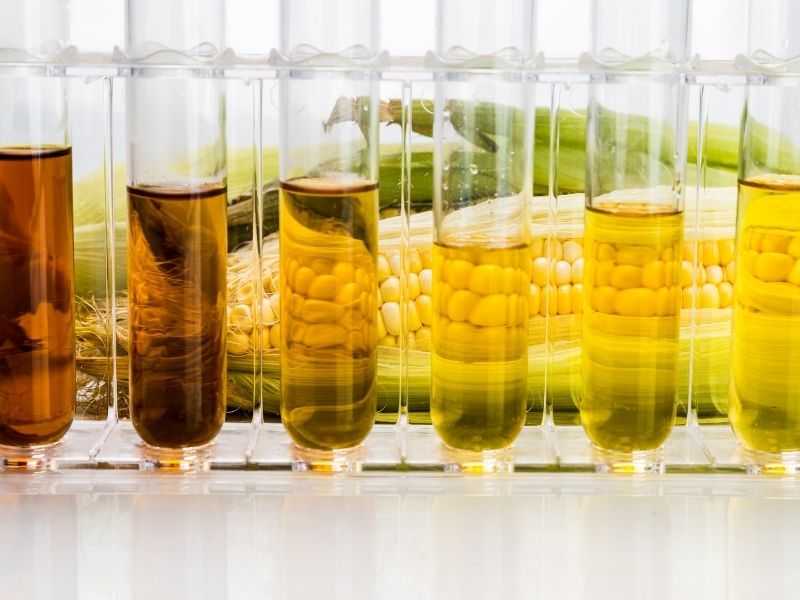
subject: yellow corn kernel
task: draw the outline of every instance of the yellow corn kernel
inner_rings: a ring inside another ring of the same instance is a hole
[[[393,276],[384,280],[380,285],[380,290],[381,296],[384,302],[400,302],[401,297],[400,288],[400,282],[398,277]]]
[[[417,274],[413,272],[410,272],[407,277],[407,297],[411,300],[415,299],[419,296],[421,292],[419,278]]]
[[[616,288],[609,286],[602,286],[594,289],[592,296],[592,308],[597,312],[613,315],[617,292]]]
[[[376,316],[376,322],[375,320],[377,336],[379,340],[387,336],[387,332],[381,311],[379,311]]]
[[[273,307],[273,305],[269,298],[263,298],[261,303],[260,324],[263,325],[271,325],[277,321],[277,315],[280,313],[276,313]]]
[[[789,240],[787,236],[776,234],[765,234],[762,239],[761,244],[761,252],[768,252],[785,253],[789,242]]]
[[[424,325],[431,325],[433,317],[433,304],[430,296],[426,295],[420,295],[414,300],[419,318],[423,326]]]
[[[285,324],[288,329],[288,336],[291,342],[296,343],[302,343],[305,332],[308,326],[306,323],[299,321],[291,321]]]
[[[705,270],[707,278],[707,282],[714,285],[718,285],[723,282],[724,278],[724,272],[722,267],[717,264],[707,266]]]
[[[308,294],[309,289],[316,277],[316,273],[310,268],[305,266],[299,268],[295,276],[292,288],[295,292],[304,296]]]
[[[299,262],[293,258],[289,261],[289,265],[286,272],[287,281],[291,282],[295,281],[296,274],[300,267]]]
[[[401,319],[400,306],[398,302],[385,302],[381,307],[381,313],[386,330],[388,335],[395,336],[399,335],[401,332]]]
[[[721,303],[720,294],[717,286],[710,283],[706,283],[701,287],[698,302],[698,308],[719,308]]]
[[[399,277],[402,272],[402,261],[401,256],[399,251],[392,251],[387,254],[387,259],[393,276]]]
[[[787,246],[786,252],[791,256],[795,258],[800,258],[800,237],[792,236]]]
[[[308,299],[304,302],[302,310],[299,315],[294,315],[309,323],[320,324],[336,322],[344,316],[345,308],[339,304],[329,301],[313,299]]]
[[[563,250],[561,242],[557,239],[551,239],[548,239],[545,245],[545,256],[551,261],[557,261],[563,259]]]
[[[667,247],[661,255],[661,260],[666,263],[672,262],[675,257],[675,253],[673,247]]]
[[[529,282],[529,278],[523,270],[509,266],[503,269],[502,280],[502,288],[501,292],[508,294],[514,293],[518,286],[523,287]]]
[[[352,304],[360,298],[362,291],[361,286],[353,281],[344,284],[337,294],[335,299],[337,303],[344,305]]]
[[[742,257],[743,265],[746,271],[752,274],[754,274],[755,263],[757,258],[759,257],[759,252],[755,250],[751,249],[747,249],[742,253]]]
[[[428,247],[419,249],[419,253],[422,265],[422,269],[432,269],[431,251]]]
[[[269,333],[270,343],[273,348],[280,348],[280,325],[281,324],[277,323],[271,327]]]
[[[318,258],[312,259],[312,263],[308,266],[319,275],[329,275],[332,273],[334,266],[335,262],[329,259]]]
[[[695,257],[695,253],[696,249],[700,251],[701,255],[699,260],[702,261],[702,246],[696,247],[696,241],[688,240],[683,242],[683,259],[694,263]]]
[[[382,346],[389,347],[397,347],[397,338],[391,335],[387,335],[379,340],[378,344]]]
[[[245,304],[237,304],[230,313],[229,322],[233,329],[249,334],[253,329],[254,323],[250,306]]]
[[[719,265],[720,261],[720,255],[719,246],[716,241],[706,241],[702,243],[702,265],[707,267],[711,265]]]
[[[641,280],[643,286],[657,291],[665,283],[664,270],[664,263],[660,260],[655,260],[655,261],[647,263],[642,267]]]
[[[789,282],[796,285],[800,285],[800,260],[796,260],[787,278]]]
[[[582,283],[583,277],[583,271],[584,261],[583,257],[579,257],[572,263],[571,270],[571,282],[574,284]]]
[[[672,304],[675,297],[672,292],[672,288],[664,286],[659,288],[656,292],[656,316],[663,316],[674,315],[676,311],[676,307]]]
[[[745,247],[756,251],[760,251],[762,242],[764,235],[763,233],[751,231],[747,237],[745,244]]]
[[[331,274],[339,280],[343,285],[355,281],[356,273],[356,268],[352,263],[339,261],[333,267]]]
[[[423,267],[421,257],[419,251],[415,249],[411,249],[408,254],[408,264],[409,272],[412,273],[419,274]]]
[[[450,260],[447,271],[447,281],[455,290],[462,290],[467,288],[471,274],[474,268],[473,264],[467,261],[460,259]]]
[[[377,306],[379,306],[383,304],[383,298],[380,290],[380,286],[376,290]]]
[[[253,285],[250,281],[246,281],[240,285],[236,292],[236,298],[237,302],[245,304],[252,305],[255,297],[255,293]]]
[[[545,242],[544,238],[536,238],[531,241],[530,247],[532,260],[539,257],[544,256],[544,244]]]
[[[571,264],[565,260],[560,260],[553,263],[552,276],[552,282],[557,286],[568,284],[571,280],[572,274]]]
[[[629,264],[622,264],[615,267],[611,277],[611,285],[619,290],[631,288],[636,288],[642,286],[642,268]]]
[[[572,286],[567,284],[557,286],[557,314],[562,315],[570,314],[572,311]]]
[[[732,283],[736,283],[736,262],[731,260],[725,267],[725,278]]]
[[[498,294],[503,292],[504,286],[504,273],[502,268],[495,264],[481,264],[473,268],[470,275],[468,283],[468,289],[479,294]]]
[[[731,239],[718,240],[719,250],[719,264],[724,267],[728,265],[734,259],[735,249],[735,241]],[[800,245],[797,250],[800,251]]]
[[[569,264],[573,264],[578,258],[582,257],[583,251],[582,246],[574,240],[567,240],[562,244],[563,256],[563,260],[566,260]]]
[[[226,342],[226,350],[228,354],[235,356],[240,356],[246,354],[250,347],[250,341],[248,335],[242,332],[232,331],[227,333]]]
[[[254,330],[250,337],[250,346],[255,349],[260,347],[263,350],[268,350],[272,347],[270,341],[269,328],[263,328],[259,327]]]
[[[377,278],[379,283],[391,276],[391,269],[388,262],[387,258],[383,254],[379,254],[377,260]]]
[[[596,249],[596,258],[600,261],[614,261],[616,254],[616,250],[611,244],[605,243],[601,243]]]
[[[308,298],[319,300],[331,300],[335,299],[341,285],[338,279],[332,275],[328,274],[324,274],[316,277],[311,283],[308,289]]]
[[[733,295],[733,287],[730,283],[726,282],[722,282],[719,286],[720,308],[727,308],[732,305]]]
[[[430,295],[432,292],[432,271],[430,268],[426,268],[421,270],[419,274],[420,293]]]
[[[572,286],[572,313],[577,314],[581,314],[582,312],[583,284],[577,283]]]
[[[617,313],[624,316],[639,317],[647,317],[654,316],[656,312],[656,304],[657,296],[655,291],[649,288],[637,287],[622,290],[617,294],[614,306]]]
[[[649,247],[643,246],[626,246],[619,249],[616,254],[616,263],[619,265],[629,265],[641,267],[648,263],[655,261],[659,258],[655,250]]]
[[[766,251],[759,254],[754,263],[754,275],[759,279],[766,282],[774,282],[785,281],[791,271],[795,261],[789,256],[785,254],[776,252]]]
[[[454,291],[447,305],[447,315],[453,321],[461,322],[467,320],[473,307],[478,301],[480,297],[472,291],[463,289]]]
[[[441,291],[438,296],[439,302],[439,307],[438,309],[441,313],[446,314],[448,309],[449,302],[453,294],[453,288],[448,284],[437,283],[436,285],[441,286]]]
[[[529,285],[529,297],[528,302],[529,316],[534,316],[538,314],[540,310],[541,292],[540,288],[537,284],[533,283]]]
[[[269,301],[272,307],[273,312],[276,316],[276,321],[280,313],[280,304],[281,298],[280,293],[275,293],[269,297]]]
[[[421,321],[416,308],[415,302],[409,301],[406,305],[406,322],[409,333],[418,330],[422,325]]]
[[[611,285],[611,280],[615,267],[615,263],[611,260],[607,260],[598,262],[596,268],[596,285],[601,287]]]
[[[688,287],[684,287],[681,294],[681,308],[685,309],[692,308],[694,305],[695,292],[696,288],[693,286]]]
[[[682,288],[687,288],[693,284],[693,267],[692,263],[688,260],[684,259],[681,263],[681,269],[679,279],[679,283]]]
[[[506,299],[506,312],[504,322],[510,326],[518,326],[524,319],[526,317],[520,314],[520,296],[516,294],[504,295]]]
[[[468,321],[474,325],[484,327],[500,326],[506,323],[506,317],[508,300],[505,294],[498,293],[484,296],[479,298],[473,305],[468,314]],[[451,314],[450,318],[455,321],[461,321],[464,319],[456,319]]]
[[[541,288],[547,285],[548,273],[547,275],[548,265],[548,258],[541,256],[533,260],[531,274],[531,282],[536,284]]]

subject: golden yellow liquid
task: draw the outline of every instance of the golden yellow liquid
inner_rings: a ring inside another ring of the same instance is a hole
[[[226,292],[227,262],[226,191],[224,186],[200,187],[129,187],[128,276],[130,334],[130,406],[131,420],[138,434],[148,445],[164,448],[198,447],[210,443],[221,429],[225,418],[226,394]]]
[[[730,422],[740,441],[751,449],[775,453],[800,450],[800,263],[800,177],[768,175],[739,182],[737,243],[736,250],[736,284],[734,294],[732,360],[732,384],[729,412]]]
[[[683,225],[683,213],[658,211],[659,207],[645,204],[602,205],[587,209],[585,220],[583,326],[581,369],[580,417],[582,425],[595,446],[606,450],[626,452],[656,449],[666,440],[675,422],[680,314],[679,259]]]
[[[368,436],[376,416],[377,336],[377,275],[376,270],[378,202],[378,186],[375,182],[304,178],[282,182],[280,191],[281,343],[281,418],[292,440],[300,447],[325,451],[355,447]]]
[[[436,244],[433,249],[433,295],[431,420],[437,432],[445,444],[456,449],[474,451],[501,449],[512,445],[524,425],[527,405],[528,346],[528,300],[531,262],[529,245],[506,246],[489,244],[465,246]]]

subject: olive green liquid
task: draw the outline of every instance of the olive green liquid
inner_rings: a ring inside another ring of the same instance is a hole
[[[281,418],[292,440],[302,448],[326,451],[351,448],[360,445],[371,431],[376,415],[377,391],[377,276],[376,269],[377,247],[378,187],[375,182],[305,178],[282,182],[280,190],[281,345]]]
[[[588,208],[585,215],[583,327],[581,362],[581,391],[579,408],[582,425],[594,445],[605,450],[624,452],[653,450],[661,446],[670,434],[676,419],[680,313],[679,260],[683,226],[683,213],[669,212],[656,205],[627,205]]]
[[[459,450],[482,451],[506,448],[512,445],[524,426],[527,407],[528,339],[528,301],[531,262],[529,245],[495,246],[464,246],[436,244],[433,249],[433,295],[431,420],[444,444]]]

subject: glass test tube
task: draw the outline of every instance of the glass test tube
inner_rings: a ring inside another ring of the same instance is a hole
[[[147,73],[147,62],[158,59],[158,50],[169,49],[186,53],[188,62],[213,57],[224,45],[224,0],[178,0],[167,4],[156,0],[129,0],[127,6],[127,53],[139,63],[133,77],[127,80],[126,95],[128,149],[128,274],[130,389],[130,417],[139,436],[151,447],[172,449],[201,447],[211,442],[220,430],[225,418],[226,352],[226,261],[227,253],[224,82],[202,78],[193,73]]]
[[[281,419],[293,442],[300,449],[323,459],[361,445],[371,431],[376,415],[377,336],[378,152],[378,77],[362,66],[377,52],[378,6],[372,0],[294,0],[282,2],[282,54],[297,67],[283,73],[280,82],[281,117],[280,132],[280,203],[281,339]],[[343,71],[326,73],[303,69],[304,62],[344,67]],[[345,107],[352,113],[348,123],[330,123],[333,110]]]
[[[70,427],[75,411],[75,349],[73,293],[72,161],[68,126],[65,79],[42,74],[32,65],[0,80],[0,289],[0,323],[3,341],[0,350],[0,445],[23,449],[56,443]],[[64,48],[69,35],[69,3],[65,0],[0,1],[0,52],[11,49],[25,53],[24,61],[47,61]],[[27,461],[18,452],[3,448],[0,453],[9,468],[18,457],[19,467],[35,467],[36,460]]]
[[[669,436],[675,421],[679,350],[680,296],[679,278],[683,233],[683,187],[685,155],[686,108],[685,88],[676,74],[639,74],[639,79],[623,78],[611,73],[604,83],[591,83],[587,129],[587,170],[584,236],[584,282],[580,409],[582,425],[597,450],[623,454],[611,462],[643,459],[645,468],[658,468],[645,453],[659,449]],[[623,48],[627,51],[618,61],[658,55],[664,69],[686,55],[685,19],[687,4],[655,0],[642,3],[617,0],[593,3],[593,47],[595,56],[618,57],[616,28],[604,29],[611,14],[622,14],[635,4],[647,8],[637,14],[645,24],[660,22],[663,29],[651,48],[644,39],[642,44]],[[603,61],[607,69],[620,67],[616,61]],[[673,28],[672,19],[677,19],[685,27]],[[618,38],[628,41],[626,28]],[[669,37],[672,31],[678,32],[676,40]]]
[[[433,293],[431,418],[435,429],[446,446],[457,451],[487,453],[511,447],[524,426],[527,408],[528,340],[528,304],[531,264],[528,215],[531,198],[531,135],[529,85],[519,73],[509,72],[530,56],[533,2],[518,1],[498,3],[443,0],[438,3],[438,47],[440,57],[449,70],[439,75],[436,83],[434,166],[434,237],[432,264]],[[504,77],[476,71],[469,74],[457,71],[466,64],[509,69]],[[492,48],[482,44],[473,52],[469,44],[487,31],[496,33]]]
[[[757,61],[765,60],[775,67],[781,64],[794,73],[785,80],[754,81],[748,86],[740,143],[736,255],[736,279],[733,307],[732,381],[728,416],[738,439],[747,449],[765,454],[766,463],[776,463],[780,469],[800,470],[800,399],[797,375],[800,368],[800,201],[800,91],[795,82],[797,67],[787,62],[800,56],[800,43],[794,24],[800,15],[800,6],[791,2],[770,3],[768,7],[786,19],[769,20],[758,11],[767,9],[763,1],[751,4],[750,53]]]

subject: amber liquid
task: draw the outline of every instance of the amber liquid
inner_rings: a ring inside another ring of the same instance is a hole
[[[504,449],[512,445],[521,431],[525,421],[527,406],[528,344],[528,302],[531,263],[529,246],[525,244],[513,245],[489,245],[484,241],[474,245],[435,244],[433,248],[433,297],[431,418],[435,429],[445,444],[458,450],[481,451]]]
[[[227,256],[226,189],[220,186],[210,187],[129,187],[128,276],[130,334],[130,413],[135,430],[148,445],[164,448],[198,447],[211,442],[223,426],[225,411],[226,358],[225,345],[226,317],[226,260]]]
[[[737,242],[736,247],[736,284],[734,295],[732,361],[732,381],[729,412],[730,422],[739,440],[750,449],[773,453],[800,452],[800,176],[765,175],[739,182]]]
[[[75,413],[75,346],[73,300],[73,239],[71,149],[67,148],[0,147],[0,337],[0,444],[20,447],[42,445],[58,441],[69,428]]]
[[[326,451],[356,447],[368,436],[376,416],[377,334],[376,325],[377,281],[376,270],[378,199],[378,186],[375,182],[322,179],[296,179],[280,184],[281,329],[281,418],[292,440],[302,448]]]
[[[605,450],[624,452],[655,450],[662,445],[672,430],[676,416],[680,313],[679,260],[683,227],[683,213],[660,210],[656,205],[628,205],[587,208],[585,219],[583,326],[580,416],[584,429],[595,446]]]

